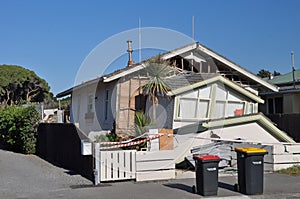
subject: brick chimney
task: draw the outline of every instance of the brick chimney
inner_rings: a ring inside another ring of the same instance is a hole
[[[132,44],[132,41],[130,40],[127,41],[128,45],[128,50],[127,51],[129,55],[128,65],[126,66],[130,66],[134,64],[132,57],[132,52],[133,52],[131,44]]]

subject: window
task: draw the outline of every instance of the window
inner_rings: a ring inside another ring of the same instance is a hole
[[[283,113],[283,97],[271,97],[273,98],[268,98],[267,101],[268,114],[276,114]]]
[[[216,100],[214,104],[212,117],[215,118],[219,118],[230,117],[243,114],[245,109],[245,105],[246,101],[239,94],[234,92],[235,91],[225,89],[223,85],[218,85],[216,88],[215,98]]]
[[[248,114],[250,114],[254,113],[254,104],[253,103],[249,103],[248,106]]]
[[[109,101],[109,90],[106,90],[105,93],[105,107],[104,111],[105,109],[104,115],[104,119],[107,120],[108,119],[108,115]]]
[[[89,113],[93,112],[93,95],[91,94],[89,95],[88,96],[88,100],[87,109],[88,114]]]
[[[209,109],[211,86],[210,86],[203,88],[187,93],[184,94],[180,96],[179,101],[177,116],[178,118],[189,119],[203,119],[208,118]]]
[[[225,109],[226,101],[216,101],[215,105],[214,106],[214,118],[221,118],[225,116]]]
[[[231,102],[229,101],[227,105],[227,107],[226,116],[230,117],[231,116],[235,116],[237,114],[237,110],[244,110],[244,103],[242,102]]]
[[[275,100],[275,113],[279,114],[277,113],[283,113],[283,97],[276,97]]]
[[[196,113],[196,109],[197,101],[193,99],[181,99],[180,101],[179,108],[180,106],[179,117],[184,118],[195,118],[196,116],[195,111]]]

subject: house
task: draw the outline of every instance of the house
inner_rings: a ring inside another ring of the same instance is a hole
[[[259,110],[265,114],[273,121],[277,123],[279,128],[289,133],[296,141],[300,142],[300,134],[299,132],[300,124],[300,71],[299,69],[294,71],[294,79],[293,76],[293,71],[286,74],[273,77],[269,78],[268,82],[273,84],[279,87],[279,91],[277,92],[272,91],[264,92],[260,93],[261,97],[267,102],[259,106]]]
[[[162,59],[169,61],[174,69],[174,75],[164,78],[170,88],[167,96],[160,96],[156,105],[157,127],[175,129],[178,136],[177,150],[178,154],[177,161],[183,158],[189,151],[192,146],[208,142],[200,140],[204,138],[210,138],[212,131],[220,138],[243,139],[260,139],[264,142],[295,142],[271,122],[265,122],[265,117],[258,113],[259,104],[264,104],[264,100],[258,96],[259,93],[278,92],[278,87],[258,77],[237,64],[224,57],[205,46],[197,42],[160,55]],[[79,124],[79,128],[91,137],[94,132],[105,132],[115,129],[117,134],[121,135],[134,132],[135,111],[151,112],[152,105],[147,97],[143,95],[141,87],[148,81],[147,73],[144,68],[148,60],[135,64],[129,59],[127,67],[114,72],[83,83],[58,94],[57,98],[72,94],[72,121]],[[204,125],[212,122],[219,125],[208,128]],[[199,132],[200,125],[203,129],[201,134],[195,134]],[[198,136],[197,141],[193,137]],[[238,122],[233,118],[238,118]],[[228,125],[223,125],[224,121]]]

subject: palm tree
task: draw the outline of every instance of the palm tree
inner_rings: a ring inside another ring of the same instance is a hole
[[[145,71],[149,79],[147,83],[142,87],[144,95],[149,95],[151,101],[153,106],[152,111],[152,123],[155,124],[156,122],[156,105],[158,102],[158,96],[166,96],[167,93],[170,89],[166,81],[165,82],[165,78],[170,76],[174,74],[174,72],[168,61],[161,59],[160,55],[157,56],[148,60],[145,65]]]

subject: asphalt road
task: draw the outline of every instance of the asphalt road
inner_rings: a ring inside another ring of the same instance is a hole
[[[201,198],[201,196],[192,193],[191,186],[195,184],[195,178],[183,179],[177,179],[168,181],[150,182],[139,183],[132,181],[112,183],[106,183],[96,187],[89,181],[79,175],[75,175],[66,170],[57,167],[33,155],[24,155],[0,150],[0,199],[13,198],[22,199],[65,198],[69,199],[84,198],[111,198],[146,199],[151,198],[178,199]],[[265,174],[265,189],[263,195],[255,196],[246,196],[236,192],[233,189],[233,184],[236,183],[237,177],[233,175],[231,176],[223,176],[219,177],[219,181],[218,198],[252,198],[263,199],[280,198],[293,199],[300,198],[300,177],[295,177],[277,174]],[[209,197],[210,199],[215,197]]]

